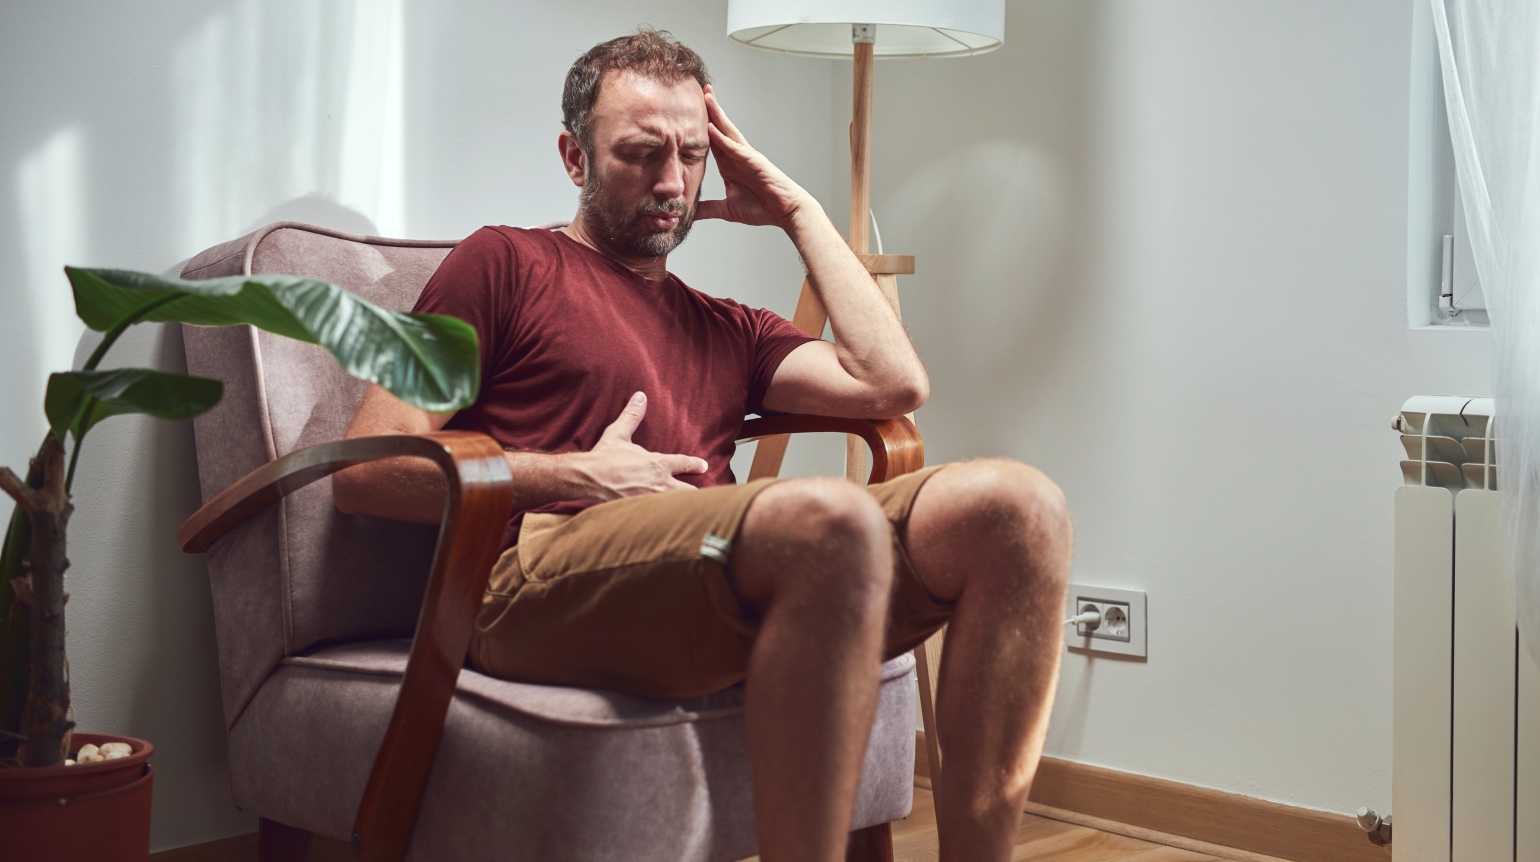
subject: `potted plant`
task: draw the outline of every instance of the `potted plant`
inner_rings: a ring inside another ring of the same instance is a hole
[[[267,331],[325,347],[350,374],[382,386],[404,401],[431,411],[448,412],[473,403],[480,383],[476,332],[461,320],[436,315],[410,315],[384,310],[336,286],[314,279],[267,275],[188,281],[126,271],[66,267],[80,318],[104,338],[80,370],[51,374],[43,406],[50,428],[24,477],[0,466],[0,489],[17,502],[0,551],[0,857],[11,859],[147,859],[152,747],[141,739],[73,733],[64,645],[66,534],[73,507],[70,491],[83,440],[104,418],[129,413],[184,420],[214,407],[223,393],[221,381],[143,368],[99,370],[105,355],[128,327],[142,322],[177,322],[205,326],[252,325]]]

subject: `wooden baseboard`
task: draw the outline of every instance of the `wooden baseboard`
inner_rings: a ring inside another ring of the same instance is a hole
[[[1300,862],[1388,862],[1390,849],[1373,846],[1352,817],[1296,807],[1235,794],[1053,758],[1044,757],[1034,780],[1029,811],[1037,814],[1219,856],[1246,860],[1279,859]],[[916,785],[930,788],[927,759],[916,757]],[[917,732],[917,752],[926,751],[924,732]],[[1226,849],[1240,851],[1240,855],[1217,852]],[[1188,843],[1208,845],[1208,850]]]
[[[151,862],[248,862],[257,858],[257,832],[155,853],[150,856]],[[306,862],[352,862],[355,858],[348,843],[323,836],[312,836]]]
[[[251,860],[256,858],[257,848],[257,833],[250,833],[155,853],[150,856],[151,862],[235,862],[235,860]]]

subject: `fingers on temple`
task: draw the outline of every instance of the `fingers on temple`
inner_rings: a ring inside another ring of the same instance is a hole
[[[745,145],[726,134],[716,123],[708,124],[708,134],[711,146],[715,149],[723,150],[734,156],[741,156]],[[719,160],[722,154],[718,153]]]
[[[746,142],[740,131],[725,113],[715,96],[713,91],[707,89],[707,97],[708,117],[712,124],[716,125],[726,136],[739,143]]]
[[[712,150],[717,160],[718,171],[726,178],[729,174],[736,175],[742,168],[752,166],[757,154],[747,143],[733,139],[714,126],[708,126]]]

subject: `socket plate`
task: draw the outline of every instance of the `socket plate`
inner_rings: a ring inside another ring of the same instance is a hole
[[[1110,607],[1120,610],[1126,615],[1126,621],[1121,628],[1115,624],[1111,626],[1105,621],[1094,631],[1083,625],[1064,626],[1066,647],[1077,652],[1090,653],[1102,652],[1135,657],[1147,658],[1146,593],[1140,591],[1075,584],[1070,584],[1067,592],[1064,618],[1077,615],[1091,606],[1105,614]]]

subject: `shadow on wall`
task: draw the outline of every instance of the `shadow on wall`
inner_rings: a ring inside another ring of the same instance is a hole
[[[366,236],[378,236],[380,230],[372,219],[355,209],[344,205],[329,197],[318,194],[308,194],[276,205],[225,241],[253,232],[269,224],[286,221],[298,222]],[[185,261],[177,265],[174,274],[178,275]]]
[[[192,250],[241,235],[235,231],[255,211],[278,198],[317,193],[370,214],[382,229],[395,233],[405,230],[403,115],[403,0],[315,4],[296,0],[241,0],[188,34],[175,49],[176,192],[179,240]]]
[[[1022,141],[982,141],[939,155],[891,192],[886,203],[895,236],[923,236],[922,272],[946,274],[906,296],[906,318],[922,343],[938,397],[949,409],[927,413],[927,423],[946,420],[931,414],[973,414],[969,421],[945,428],[951,443],[972,455],[1007,451],[1034,416],[1016,413],[1016,400],[1035,397],[1021,389],[1054,386],[1056,358],[1082,309],[1076,307],[1082,294],[1053,274],[1065,266],[1071,179],[1055,154]]]
[[[888,251],[916,255],[916,275],[900,279],[905,319],[932,376],[932,401],[919,420],[934,462],[985,455],[1006,455],[1038,462],[1053,437],[1076,434],[1064,426],[1067,403],[1092,370],[1075,366],[1067,357],[1086,354],[1086,340],[1096,338],[1097,298],[1086,236],[1093,222],[1094,180],[1088,169],[1093,146],[1090,115],[1095,4],[1062,0],[1009,5],[1006,44],[998,51],[975,58],[878,64],[873,207],[886,228]]]
[[[6,241],[0,238],[0,256],[11,258],[1,270],[5,283],[0,296],[4,296],[8,319],[0,328],[0,366],[8,370],[0,379],[0,403],[27,406],[0,420],[0,439],[5,441],[3,462],[22,468],[46,429],[41,410],[33,407],[42,403],[48,373],[64,368],[83,327],[76,315],[63,265],[88,260],[87,150],[81,128],[71,126],[58,130],[18,162],[15,177],[16,209],[15,231],[7,234],[20,240],[9,255],[4,255]]]
[[[12,315],[0,325],[0,362],[14,372],[0,378],[0,402],[38,404],[47,373],[66,364],[80,331],[60,269],[65,263],[146,268],[240,234],[252,216],[282,201],[320,195],[367,214],[382,232],[404,232],[404,0],[348,0],[319,4],[296,0],[223,0],[195,13],[157,9],[125,13],[103,8],[85,25],[45,5],[15,11],[4,70],[12,86],[0,91],[8,122],[0,140],[0,179],[0,290]],[[0,444],[6,463],[23,462],[45,425],[30,415],[0,417]],[[78,55],[78,44],[106,36],[100,49]],[[73,58],[64,68],[50,65],[59,55]],[[351,231],[362,225],[346,221],[335,225]]]

